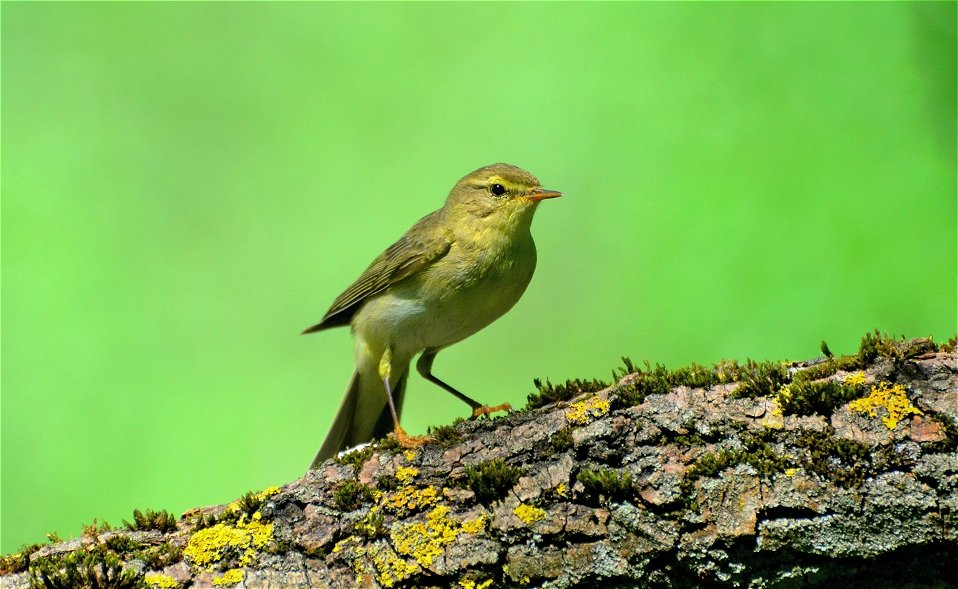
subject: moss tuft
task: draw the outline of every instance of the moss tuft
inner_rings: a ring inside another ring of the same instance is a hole
[[[502,459],[496,459],[465,467],[466,485],[475,493],[478,502],[487,503],[503,498],[524,473],[523,469],[506,464]]]
[[[747,359],[745,364],[740,366],[736,364],[738,374],[736,379],[741,383],[729,396],[733,398],[753,398],[773,395],[790,382],[787,366],[779,362],[771,362],[767,361],[759,362]]]
[[[928,444],[927,451],[932,452],[953,452],[958,449],[958,423],[949,417],[940,413],[933,413],[928,416],[937,423],[941,427],[944,434],[944,439]]]
[[[95,518],[91,524],[87,525],[82,528],[82,535],[93,538],[97,538],[99,534],[109,532],[113,530],[113,528],[108,522],[104,521],[98,525],[97,521]]]
[[[123,519],[123,524],[126,529],[132,531],[138,531],[155,530],[166,533],[177,530],[176,517],[164,510],[158,512],[148,509],[144,513],[138,509],[134,509],[132,523]]]
[[[427,431],[427,435],[432,438],[433,443],[437,444],[443,448],[448,448],[453,446],[460,442],[463,438],[462,432],[458,430],[456,426],[465,420],[461,418],[457,418],[452,425],[429,427]]]
[[[30,556],[35,552],[41,548],[41,544],[22,545],[18,552],[5,556],[0,557],[0,575],[13,574],[28,570],[30,562]]]
[[[534,379],[534,385],[538,391],[529,395],[526,409],[533,409],[557,402],[570,400],[582,394],[599,391],[609,387],[610,383],[596,379],[588,380],[574,379],[558,385],[554,385],[547,379],[544,385],[540,379]]]
[[[142,544],[125,534],[114,534],[104,540],[104,544],[111,550],[119,554],[125,554],[134,552],[142,546]]]
[[[374,497],[373,489],[367,485],[361,483],[352,479],[344,481],[337,485],[333,492],[333,499],[338,509],[342,511],[354,511],[362,505],[373,501]]]
[[[605,469],[593,470],[585,469],[578,472],[577,479],[584,487],[583,496],[595,502],[615,502],[627,500],[632,496],[632,477],[630,473],[622,472],[612,469]]]
[[[781,389],[777,397],[778,402],[784,414],[795,415],[807,415],[818,414],[826,416],[831,415],[835,409],[855,399],[862,397],[867,391],[866,387],[856,379],[848,379],[843,382],[832,380],[815,381],[797,380]]]
[[[881,464],[872,464],[870,448],[860,442],[835,437],[828,432],[805,431],[797,439],[797,445],[806,451],[800,464],[806,471],[814,473],[824,480],[834,482],[843,488],[850,488],[861,484],[867,476],[872,476],[880,470]]]
[[[110,550],[103,544],[95,544],[88,549],[81,549],[69,553],[35,559],[30,568],[31,587],[50,589],[64,589],[80,587],[93,587],[103,589],[134,589],[142,586],[143,578],[135,569],[125,567],[123,562],[116,553]]]
[[[561,430],[560,430],[553,435],[550,440],[550,446],[554,452],[563,452],[573,447],[574,443],[572,429],[566,428]]]
[[[183,549],[178,545],[169,542],[165,542],[157,546],[148,547],[133,554],[133,558],[144,561],[146,570],[161,570],[182,560],[183,556]]]
[[[353,466],[354,472],[358,473],[364,463],[371,457],[375,450],[374,446],[371,444],[362,448],[348,452],[335,458],[335,462],[340,464]]]
[[[820,349],[823,355],[827,358],[832,358],[833,354],[829,348],[827,342],[823,339],[820,344]]]

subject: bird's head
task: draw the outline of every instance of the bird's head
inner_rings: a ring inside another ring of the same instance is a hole
[[[503,163],[497,163],[479,168],[459,180],[448,196],[446,203],[447,209],[474,217],[484,218],[505,224],[528,224],[537,205],[542,200],[562,196],[561,192],[543,189],[534,175],[518,167]]]

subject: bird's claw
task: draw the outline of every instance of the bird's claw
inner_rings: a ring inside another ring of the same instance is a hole
[[[475,420],[482,416],[487,416],[492,413],[503,411],[512,413],[513,409],[510,403],[506,402],[499,405],[493,406],[482,405],[474,408],[470,420]]]
[[[401,446],[407,449],[416,449],[433,441],[433,438],[428,436],[409,436],[402,427],[397,425],[395,428],[393,433],[391,434]]]

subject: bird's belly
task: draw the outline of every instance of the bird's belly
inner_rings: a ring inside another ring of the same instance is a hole
[[[388,290],[368,300],[354,318],[353,327],[369,340],[394,348],[395,352],[410,356],[428,348],[440,348],[462,340],[490,324],[510,309],[519,299],[530,281],[534,267],[534,259],[532,263],[509,268],[507,272],[490,272],[475,280],[467,274],[452,280],[449,276],[438,276],[425,272],[421,278],[395,285]]]

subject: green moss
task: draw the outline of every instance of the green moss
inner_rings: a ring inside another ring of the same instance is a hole
[[[824,480],[834,482],[840,486],[847,488],[859,485],[868,476],[872,476],[878,472],[871,460],[871,452],[868,446],[848,439],[834,437],[833,431],[807,431],[800,434],[795,444],[806,451],[800,465],[808,471],[814,473]]]
[[[571,428],[565,428],[555,433],[550,439],[550,445],[553,451],[557,453],[559,452],[563,452],[573,447],[574,442]]]
[[[867,394],[868,390],[863,384],[844,383],[836,380],[810,381],[796,379],[793,383],[782,389],[777,398],[784,414],[809,415],[817,414],[828,416],[837,408],[853,400],[858,399]]]
[[[467,466],[465,470],[466,484],[475,494],[478,501],[482,503],[488,503],[503,498],[524,473],[523,469],[506,464],[501,458],[493,460],[481,462],[475,465]]]
[[[645,369],[639,369],[628,357],[623,357],[624,368],[622,370],[623,375],[632,374],[633,378],[627,383],[619,386],[614,390],[613,404],[615,408],[635,406],[641,404],[649,394],[665,394],[670,391],[672,384],[672,374],[662,364],[657,364],[653,368],[649,362],[645,362]]]
[[[94,538],[103,533],[112,531],[113,527],[108,522],[104,521],[98,525],[97,521],[95,518],[92,523],[82,527],[82,535]]]
[[[337,507],[342,511],[352,511],[358,508],[365,503],[371,503],[374,497],[372,488],[355,480],[346,480],[337,485],[333,492],[333,499]]]
[[[709,441],[702,435],[695,431],[689,431],[686,433],[680,433],[668,431],[663,431],[659,439],[659,445],[674,444],[681,448],[686,449],[706,444]]]
[[[259,492],[252,491],[248,492],[238,499],[230,503],[216,521],[219,522],[234,524],[242,520],[251,520],[258,515],[261,509],[270,497],[280,492],[278,487],[269,487]]]
[[[922,338],[905,341],[904,337],[896,338],[876,329],[873,333],[867,333],[863,336],[860,344],[858,356],[863,366],[869,364],[879,357],[891,359],[898,366],[916,356],[929,351],[937,351],[938,347],[931,338]]]
[[[759,476],[769,477],[792,466],[794,461],[777,450],[772,445],[774,439],[772,431],[767,430],[760,433],[744,435],[741,441],[741,448],[724,448],[718,452],[709,452],[700,457],[686,472],[680,484],[681,491],[688,507],[692,507],[694,503],[693,496],[694,483],[701,478],[714,478],[722,472],[739,464],[746,463],[756,470]]]
[[[940,350],[944,352],[950,353],[954,353],[958,347],[958,335],[951,338],[945,343],[940,346]]]
[[[927,444],[926,451],[931,452],[953,452],[958,449],[958,424],[953,420],[947,416],[939,413],[933,413],[928,416],[937,423],[941,427],[945,437],[939,441]]]
[[[687,508],[694,506],[694,484],[698,479],[718,477],[724,470],[742,464],[749,464],[764,479],[774,478],[780,474],[793,474],[799,469],[845,488],[857,486],[866,478],[893,468],[900,468],[904,461],[892,448],[871,449],[862,443],[834,437],[834,430],[829,429],[825,431],[803,431],[796,434],[782,434],[770,430],[741,436],[739,448],[727,448],[702,455],[687,471],[680,485]],[[781,436],[783,442],[797,449],[797,455],[786,455],[775,447],[777,436]]]
[[[125,534],[115,534],[104,540],[104,544],[111,550],[119,554],[123,554],[130,553],[140,548],[142,544]]]
[[[386,536],[385,516],[377,511],[371,511],[353,526],[353,531],[358,535],[370,539]]]
[[[758,362],[748,359],[744,365],[735,360],[726,360],[717,363],[711,368],[696,363],[671,371],[661,364],[652,365],[646,361],[644,369],[637,368],[628,358],[622,358],[625,365],[623,375],[632,374],[633,378],[627,383],[617,388],[615,392],[615,407],[626,407],[641,404],[649,394],[666,394],[676,387],[707,388],[720,384],[742,382],[741,386],[732,393],[732,397],[753,397],[772,394],[789,380],[787,368],[779,362]]]
[[[30,563],[30,556],[35,552],[41,548],[41,544],[31,544],[21,546],[17,552],[6,556],[0,557],[0,575],[13,574],[27,570]]]
[[[393,475],[380,475],[376,480],[376,488],[382,491],[393,491],[397,489],[401,486],[401,482]]]
[[[132,554],[134,559],[142,560],[145,564],[145,570],[161,570],[182,560],[183,555],[183,551],[181,547],[170,542],[165,542],[157,546],[153,546]]]
[[[30,577],[31,587],[35,589],[71,589],[79,587],[89,587],[101,589],[133,589],[141,587],[144,582],[142,576],[132,568],[124,568],[124,563],[115,552],[111,551],[103,544],[95,544],[88,549],[81,549],[65,554],[39,558],[35,560],[30,568]]]
[[[574,379],[558,385],[554,385],[547,379],[544,385],[540,379],[534,379],[534,385],[538,391],[529,395],[526,409],[533,409],[557,402],[569,400],[582,394],[599,391],[609,387],[610,383],[596,379],[588,380]]]
[[[737,366],[738,374],[736,380],[742,383],[729,396],[733,398],[753,398],[765,396],[771,396],[778,392],[784,385],[788,384],[790,380],[786,366],[779,362],[771,362],[767,361],[759,362],[747,359],[745,365]]]
[[[124,520],[122,525],[131,531],[136,531],[155,530],[166,533],[175,531],[177,528],[175,516],[165,510],[155,511],[148,509],[144,512],[138,509],[134,509],[132,522]]]
[[[823,355],[827,358],[832,358],[833,354],[829,348],[827,342],[823,339],[820,344],[820,348]]]
[[[217,519],[214,514],[211,513],[207,514],[199,513],[190,520],[189,525],[190,530],[194,533],[202,529],[208,528],[213,526],[217,523]]]
[[[598,470],[582,469],[577,475],[577,479],[584,487],[583,498],[596,502],[615,502],[627,500],[632,497],[633,491],[631,474],[627,472],[620,472],[615,469],[603,469]]]
[[[452,425],[429,427],[427,431],[427,435],[432,438],[433,442],[444,448],[448,448],[453,446],[460,442],[463,438],[462,432],[458,430],[456,426],[465,420],[461,418],[457,418]]]
[[[375,441],[371,446],[375,452],[387,452],[399,454],[405,451],[407,449],[392,435],[386,435],[388,436]]]
[[[348,452],[335,458],[335,462],[340,464],[353,466],[354,472],[358,473],[362,466],[372,455],[375,450],[374,446],[371,444],[362,448]]]

